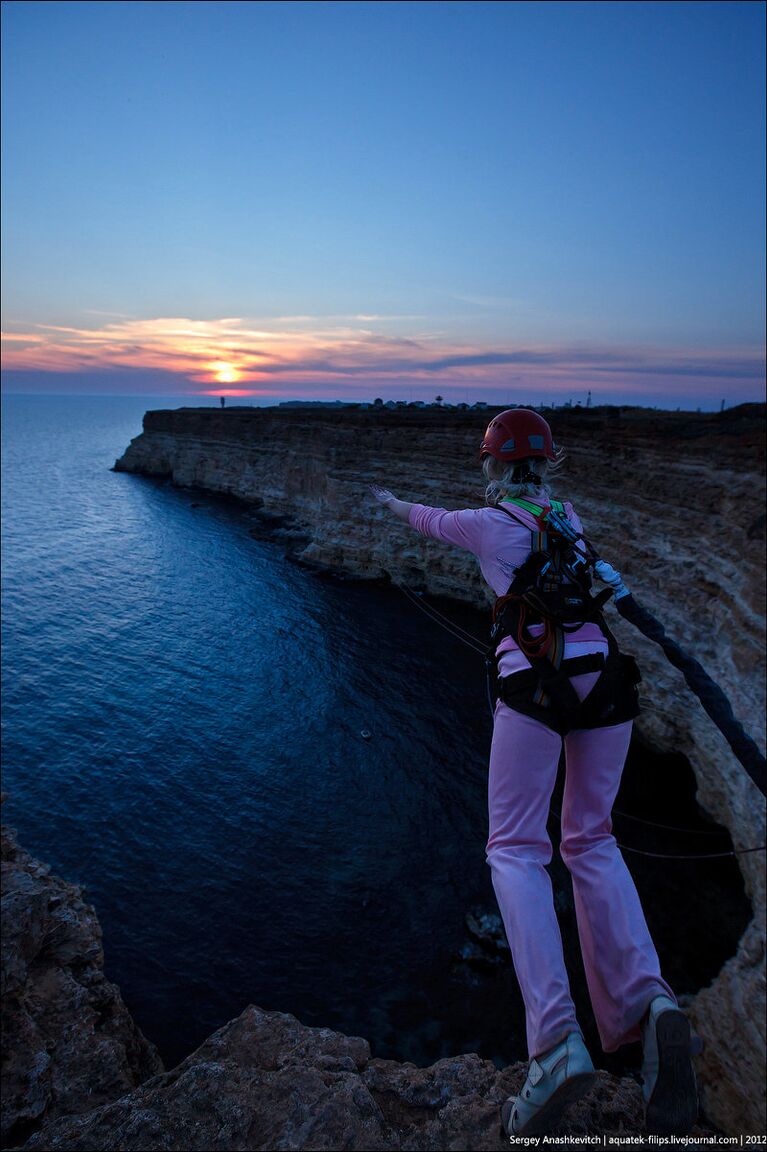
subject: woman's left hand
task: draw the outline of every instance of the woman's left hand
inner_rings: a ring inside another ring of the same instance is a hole
[[[598,560],[594,565],[594,570],[599,579],[612,588],[614,592],[614,597],[616,600],[622,597],[630,594],[628,589],[623,582],[621,574],[608,563],[602,560]]]
[[[384,488],[377,485],[370,485],[370,491],[375,498],[382,504],[387,505],[394,501],[396,498],[392,492]]]

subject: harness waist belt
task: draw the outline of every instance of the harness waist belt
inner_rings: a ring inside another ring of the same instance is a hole
[[[634,718],[639,712],[637,684],[641,678],[635,659],[615,651],[607,656],[595,653],[564,660],[558,670],[534,667],[501,678],[498,682],[498,696],[508,707],[543,723],[563,736],[572,729],[585,729],[615,725]],[[572,686],[571,677],[594,671],[601,672],[590,692],[581,701]]]
[[[605,656],[601,653],[593,653],[563,660],[560,666],[560,671],[570,677],[600,670],[605,666]],[[499,682],[502,691],[504,684],[514,688],[525,686],[526,680],[533,684],[538,684],[539,674],[534,668],[521,670],[501,678]],[[519,679],[524,677],[525,681]]]

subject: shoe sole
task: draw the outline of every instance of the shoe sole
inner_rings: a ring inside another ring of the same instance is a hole
[[[503,1104],[501,1112],[501,1135],[507,1137],[511,1135],[517,1136],[538,1135],[545,1134],[558,1125],[567,1110],[587,1093],[596,1081],[596,1072],[577,1074],[567,1079],[526,1123],[515,1134],[508,1131],[513,1103],[509,1099]]]
[[[687,1136],[697,1120],[698,1110],[697,1086],[691,1057],[692,1052],[690,1021],[681,1011],[667,1010],[658,1017],[656,1025],[659,1064],[656,1083],[646,1109],[646,1127],[648,1132],[657,1135]]]

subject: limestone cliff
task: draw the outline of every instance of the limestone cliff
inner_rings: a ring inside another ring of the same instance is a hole
[[[19,1142],[45,1122],[81,1113],[117,1098],[164,1069],[156,1050],[132,1021],[117,987],[104,976],[101,931],[93,907],[84,901],[80,889],[51,874],[49,867],[19,848],[11,829],[1,828],[2,859],[2,1146]]]
[[[568,465],[557,483],[557,494],[572,499],[594,544],[620,570],[638,598],[663,621],[672,636],[692,651],[729,696],[737,716],[764,749],[764,463],[764,405],[746,405],[721,414],[673,413],[639,409],[561,410],[550,415],[556,438],[568,451]],[[478,412],[418,410],[205,408],[147,412],[143,430],[115,466],[116,470],[168,477],[176,484],[234,496],[271,515],[286,517],[306,561],[364,578],[386,578],[421,590],[486,606],[489,601],[473,556],[423,539],[374,504],[366,489],[371,481],[381,482],[403,498],[448,508],[482,505],[483,495],[476,448],[489,415]],[[713,984],[696,995],[689,1010],[707,1046],[699,1067],[705,1112],[723,1131],[764,1131],[765,997],[764,917],[765,895],[764,852],[737,857],[755,914],[736,951]],[[701,806],[730,830],[737,849],[765,843],[764,802],[709,719],[661,651],[609,610],[621,646],[637,655],[643,671],[644,712],[637,724],[642,737],[660,750],[682,752],[694,767]]]

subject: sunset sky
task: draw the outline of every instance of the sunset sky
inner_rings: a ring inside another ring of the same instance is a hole
[[[578,399],[707,408],[764,398],[764,4],[760,3],[456,2],[78,3],[3,3],[3,388],[8,391],[242,395],[259,404],[298,398],[404,398],[533,402]]]

